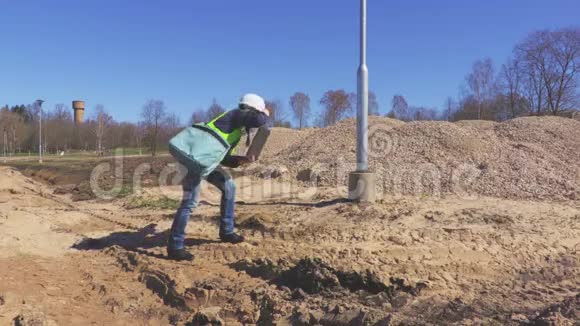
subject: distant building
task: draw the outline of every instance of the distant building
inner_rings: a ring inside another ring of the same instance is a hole
[[[74,112],[74,117],[75,125],[79,125],[83,123],[85,106],[85,102],[83,101],[74,101],[73,100],[72,105]]]

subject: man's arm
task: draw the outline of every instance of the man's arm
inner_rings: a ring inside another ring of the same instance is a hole
[[[267,123],[269,119],[267,115],[261,112],[254,110],[240,110],[239,119],[240,127],[245,127],[248,134],[250,128],[257,128],[261,127]],[[231,155],[233,148],[225,157],[220,164],[224,166],[232,168],[236,168],[242,165],[246,164],[251,163],[251,160],[245,156],[241,156]]]
[[[261,127],[266,124],[268,123],[269,117],[265,114],[261,112],[254,110],[243,110],[242,119],[242,126],[246,127],[247,128],[257,128]]]

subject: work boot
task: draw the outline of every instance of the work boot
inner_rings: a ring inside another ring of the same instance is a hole
[[[220,238],[222,241],[223,242],[229,243],[236,244],[243,242],[245,240],[244,237],[235,233],[228,234],[224,234],[220,233]]]
[[[179,261],[192,261],[194,257],[193,255],[184,249],[175,249],[167,248],[167,250],[168,258],[172,260]]]

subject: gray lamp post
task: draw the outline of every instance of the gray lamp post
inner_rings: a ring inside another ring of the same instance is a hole
[[[39,112],[39,163],[40,163],[44,162],[42,160],[42,104],[44,101],[39,99],[34,103],[38,106]]]
[[[7,134],[6,127],[4,127],[3,134],[3,156],[4,154],[3,162],[6,163],[7,161],[7,153],[6,149],[7,141]]]
[[[349,199],[359,201],[374,202],[376,198],[376,191],[375,187],[376,179],[375,174],[369,171],[368,164],[368,69],[366,63],[366,13],[367,11],[366,0],[360,0],[360,62],[357,79],[357,170],[349,174]]]

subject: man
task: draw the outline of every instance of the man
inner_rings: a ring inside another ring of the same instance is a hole
[[[245,129],[249,141],[250,129],[261,127],[268,122],[269,112],[266,108],[263,98],[254,94],[246,94],[241,99],[238,108],[224,113],[204,125],[211,130],[214,137],[218,137],[230,147],[229,151],[221,162],[221,165],[234,168],[250,162],[245,156],[237,156],[233,155]],[[192,260],[193,256],[184,249],[185,231],[192,209],[197,206],[200,189],[200,184],[203,177],[200,173],[194,170],[188,169],[188,172],[182,183],[183,189],[183,198],[180,206],[175,215],[167,247],[168,257],[174,260]],[[230,174],[219,165],[207,175],[206,181],[216,187],[222,192],[221,203],[221,214],[219,236],[222,241],[235,244],[243,242],[244,238],[234,232],[235,211],[235,197],[236,185]]]

